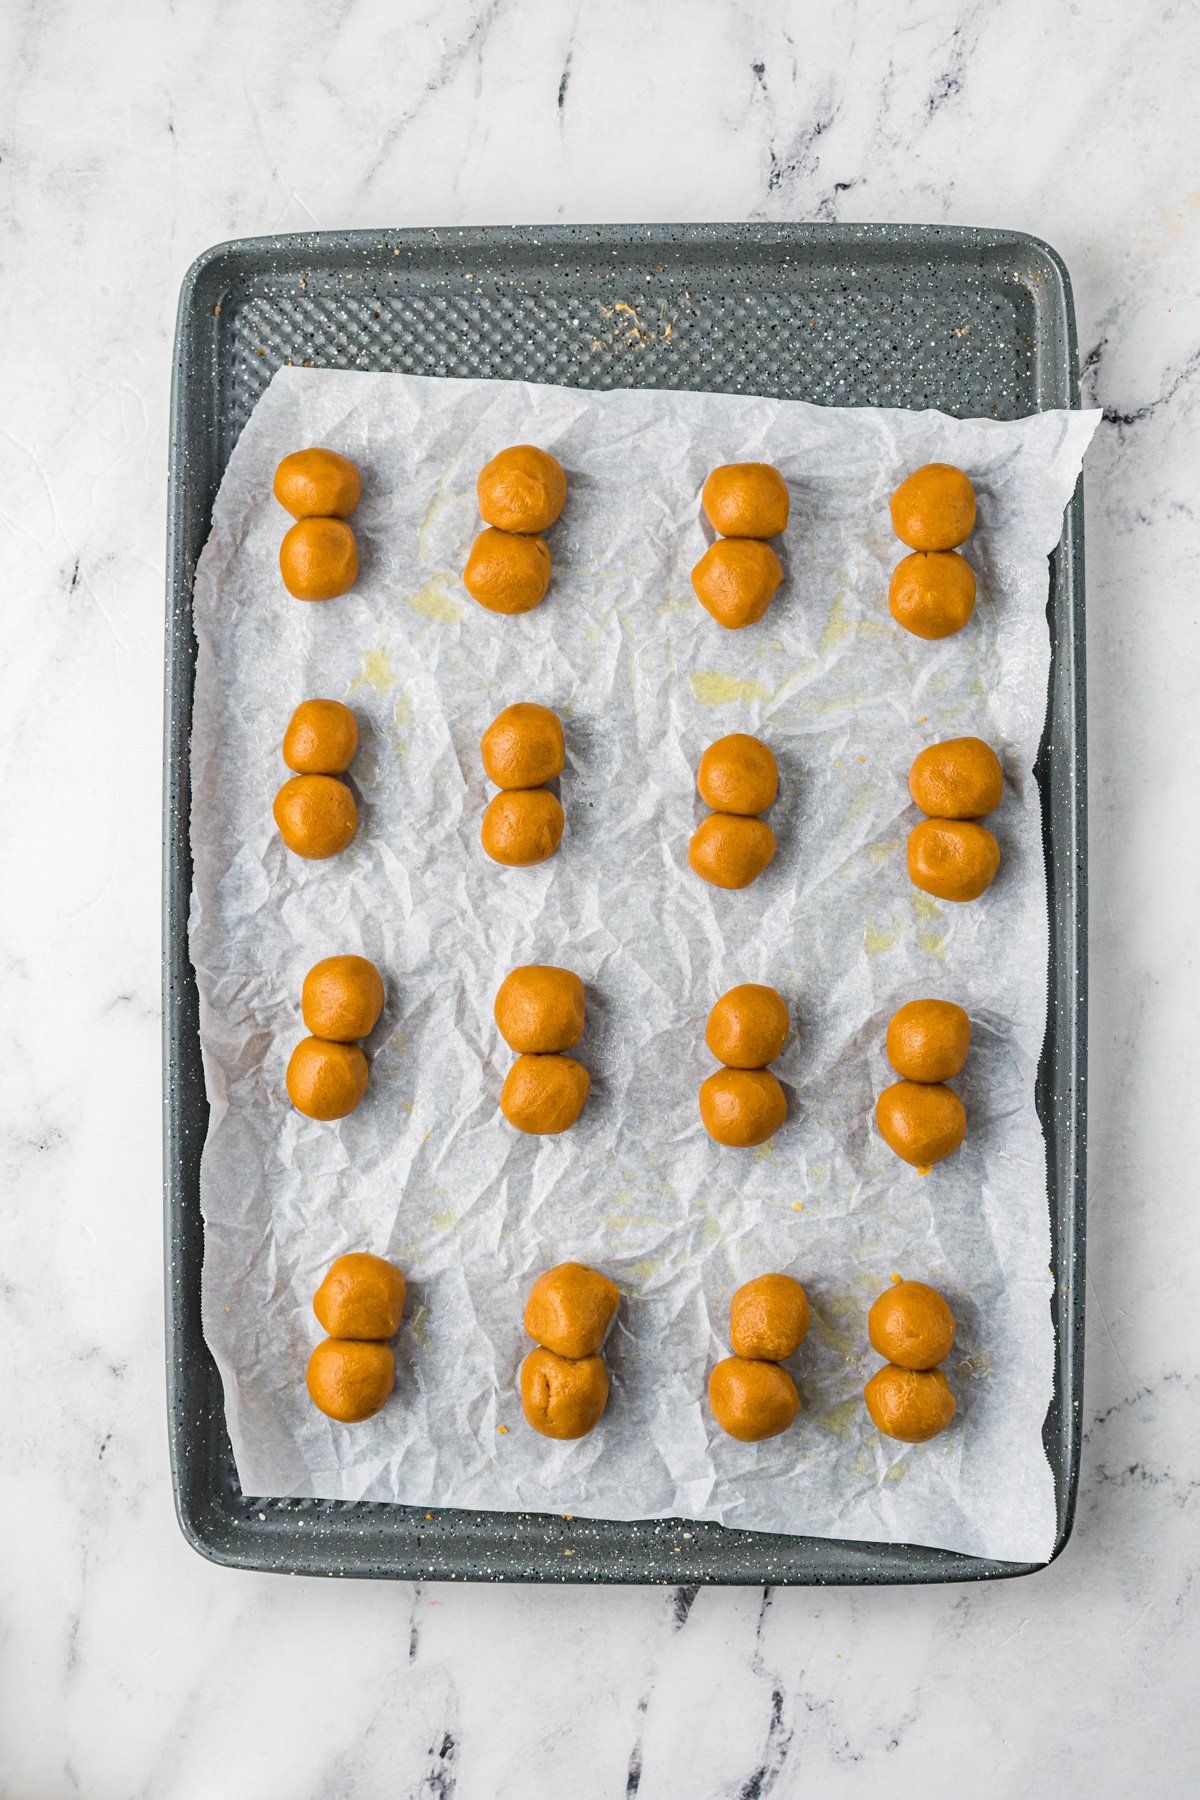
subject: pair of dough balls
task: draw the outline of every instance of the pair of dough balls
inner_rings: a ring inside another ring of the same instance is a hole
[[[713,809],[696,830],[689,843],[688,860],[691,870],[711,885],[728,890],[740,890],[755,881],[775,856],[776,840],[773,830],[758,815],[773,805],[778,793],[778,768],[770,747],[750,734],[733,733],[714,742],[703,752],[697,772],[697,787],[702,799]]]
[[[359,730],[354,711],[336,700],[312,699],[299,704],[285,731],[282,749],[284,762],[296,773],[279,788],[273,804],[273,817],[287,849],[306,859],[321,860],[339,854],[352,840],[358,828],[358,811],[352,790],[340,777],[348,770],[358,748]]]
[[[976,579],[970,564],[957,551],[973,531],[976,515],[975,493],[969,478],[960,470],[945,463],[932,463],[915,471],[894,491],[889,508],[895,533],[912,551],[894,569],[889,588],[889,608],[894,618],[912,634],[930,641],[945,638],[962,629],[972,616],[976,597]]]
[[[888,1361],[865,1385],[864,1396],[871,1420],[883,1434],[906,1443],[926,1442],[948,1427],[956,1413],[956,1400],[939,1365],[949,1354],[955,1340],[956,1324],[951,1308],[940,1293],[920,1281],[898,1281],[879,1296],[867,1315],[870,1345]]]
[[[543,1273],[531,1288],[524,1314],[524,1328],[537,1346],[524,1360],[518,1377],[522,1409],[527,1423],[541,1435],[560,1440],[575,1440],[591,1432],[604,1412],[609,1397],[609,1376],[601,1349],[619,1304],[619,1290],[606,1276],[588,1266],[568,1261]]]
[[[313,1298],[313,1310],[322,1328],[329,1334],[313,1351],[306,1370],[306,1385],[312,1401],[326,1416],[343,1423],[360,1422],[380,1411],[393,1390],[395,1377],[394,1356],[389,1341],[399,1329],[406,1297],[406,1278],[390,1261],[367,1253],[349,1253],[337,1259],[330,1267]]]
[[[724,1066],[701,1083],[699,1102],[701,1118],[707,1133],[720,1145],[741,1148],[753,1147],[769,1139],[787,1119],[787,1103],[783,1088],[767,1065],[780,1054],[789,1028],[789,1011],[781,996],[767,985],[742,984],[724,993],[710,1012],[705,1035],[706,1045]]]
[[[324,602],[350,591],[358,577],[359,561],[355,535],[347,521],[360,501],[361,477],[354,463],[332,450],[316,447],[290,454],[279,463],[274,478],[274,496],[296,522],[284,535],[279,552],[280,570],[286,589],[295,599]]]
[[[538,605],[548,590],[552,569],[551,551],[540,534],[557,521],[567,500],[566,472],[554,456],[532,445],[518,445],[502,451],[483,468],[477,482],[479,509],[487,528],[475,539],[462,578],[469,593],[485,610],[510,615],[525,613]]]
[[[707,478],[701,496],[704,512],[718,538],[691,572],[694,591],[707,612],[725,629],[739,629],[762,619],[783,577],[782,563],[767,541],[786,530],[790,507],[789,491],[778,471],[765,463],[741,463],[717,467]]]
[[[367,1091],[369,1075],[367,1060],[358,1043],[374,1030],[384,1006],[384,985],[376,966],[367,959],[356,955],[337,955],[322,960],[308,971],[303,982],[301,1000],[302,1016],[310,1036],[300,1041],[291,1055],[286,1074],[287,1093],[296,1109],[310,1118],[329,1122],[346,1116],[356,1108]]]
[[[716,1423],[726,1434],[744,1442],[760,1441],[783,1433],[794,1422],[800,1398],[790,1373],[779,1365],[796,1352],[809,1330],[810,1310],[805,1290],[796,1279],[780,1273],[769,1273],[750,1281],[735,1291],[730,1308],[730,1341],[734,1354],[713,1366],[708,1383],[709,1404]]]
[[[995,836],[977,821],[998,807],[1003,793],[1003,771],[998,757],[988,744],[973,736],[933,744],[918,754],[910,769],[909,786],[914,803],[928,816],[909,833],[906,862],[911,880],[919,889],[951,902],[965,903],[981,897],[995,877],[1000,865],[1000,848]]]
[[[486,806],[481,823],[481,843],[487,855],[504,866],[531,867],[546,860],[557,850],[564,828],[564,813],[559,799],[546,784],[560,776],[565,763],[565,745],[561,722],[551,709],[529,702],[512,704],[500,713],[483,734],[480,745],[485,774],[501,790]]]
[[[875,1116],[880,1135],[899,1158],[923,1172],[955,1152],[965,1139],[967,1114],[959,1096],[946,1083],[962,1071],[970,1046],[970,1021],[965,1011],[953,1002],[923,998],[904,1005],[893,1016],[887,1029],[886,1050],[889,1062],[902,1079],[885,1089],[877,1101]]]
[[[590,1090],[590,1072],[574,1058],[566,1054],[582,1037],[585,1023],[585,995],[582,981],[573,971],[550,965],[529,965],[516,968],[506,976],[495,996],[494,1015],[502,1036],[517,1055],[501,1090],[501,1111],[514,1128],[531,1135],[555,1135],[570,1128],[580,1116]]]

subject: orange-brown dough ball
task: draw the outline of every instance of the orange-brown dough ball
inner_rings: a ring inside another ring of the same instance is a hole
[[[501,1109],[508,1122],[521,1131],[534,1135],[555,1135],[571,1127],[580,1116],[590,1090],[590,1076],[587,1070],[573,1058],[560,1055],[534,1055],[522,1054],[512,1065],[504,1082],[501,1095]]]
[[[467,590],[480,605],[492,612],[510,615],[522,614],[536,607],[544,597],[550,583],[551,559],[549,549],[540,537],[518,535],[489,527],[477,537],[469,555],[463,578]]]
[[[533,703],[516,703],[504,709],[492,722],[481,738],[481,754],[486,775],[497,787],[506,790],[520,790],[540,787],[554,779],[562,772],[565,759],[564,737],[560,721],[552,709]]]
[[[936,462],[923,466],[907,477],[893,493],[890,504],[891,518],[896,535],[913,550],[929,552],[949,551],[966,541],[974,528],[976,513],[974,489],[968,477],[954,466]]]
[[[351,1042],[367,1037],[377,1024],[384,1005],[384,986],[377,968],[367,958],[347,954],[324,958],[309,970],[302,985],[301,1006],[305,1026],[314,1037],[341,1042]]]
[[[954,1153],[963,1142],[967,1122],[965,1109],[957,1094],[947,1086],[903,1080],[890,1086],[879,1096],[876,1107],[876,1122],[881,1136],[898,1157],[918,1169],[925,1170]]]
[[[955,1399],[942,1370],[914,1371],[887,1364],[868,1381],[863,1391],[871,1420],[882,1433],[903,1442],[916,1443],[927,1441],[940,1433],[951,1423],[956,1411]]]
[[[345,772],[355,756],[359,739],[359,729],[355,713],[341,702],[325,699],[310,699],[301,703],[294,712],[285,732],[282,747],[283,761],[297,774],[337,775]]]
[[[507,1044],[517,1053],[554,1054],[571,1049],[582,1035],[585,1021],[585,994],[582,980],[571,971],[549,965],[529,965],[516,968],[506,976],[495,996],[494,1015],[499,1029]]]
[[[953,1313],[940,1293],[920,1281],[902,1281],[887,1288],[871,1306],[868,1317],[868,1334],[872,1347],[891,1363],[908,1370],[930,1370],[943,1361],[953,1346],[956,1328]]]
[[[733,733],[714,741],[702,754],[697,773],[697,788],[703,800],[715,811],[748,816],[761,814],[773,805],[778,793],[778,770],[774,754],[766,744],[749,734]]]
[[[767,1273],[746,1283],[733,1294],[730,1312],[730,1340],[736,1357],[779,1362],[793,1355],[807,1334],[810,1322],[809,1304],[803,1286],[792,1277],[779,1273]]]
[[[510,533],[537,534],[554,524],[562,512],[567,497],[567,484],[564,470],[556,458],[542,449],[528,445],[519,445],[500,451],[481,471],[477,483],[479,510],[486,524]]]
[[[564,827],[563,809],[556,796],[546,788],[503,790],[493,798],[484,811],[481,823],[481,843],[488,856],[498,863],[517,867],[532,866],[547,860],[557,849]]]
[[[403,1274],[387,1259],[360,1252],[342,1255],[331,1265],[314,1296],[313,1308],[318,1321],[331,1338],[363,1340],[383,1340],[391,1338],[398,1331],[406,1298],[406,1283]]]
[[[889,609],[894,619],[913,635],[929,641],[940,640],[956,633],[967,624],[973,613],[976,600],[976,580],[973,569],[964,557],[954,552],[938,553],[914,552],[901,560],[894,569],[889,586]]]
[[[358,1045],[307,1037],[296,1045],[286,1070],[286,1085],[289,1096],[296,1109],[307,1116],[322,1121],[332,1121],[345,1117],[356,1108],[366,1093],[369,1077],[367,1060]]]
[[[277,466],[273,487],[275,499],[297,520],[313,517],[347,518],[355,511],[360,499],[361,483],[359,470],[353,462],[336,452],[324,448],[316,447],[286,455]]]
[[[759,819],[714,811],[703,820],[689,842],[688,861],[692,870],[711,885],[730,890],[739,890],[749,885],[767,868],[775,853],[776,843],[774,831]]]
[[[782,579],[782,565],[769,544],[748,538],[729,538],[716,541],[693,568],[691,579],[697,598],[715,621],[726,629],[739,629],[759,621],[764,615]]]
[[[927,816],[960,820],[978,820],[1000,805],[1003,793],[1003,771],[998,757],[989,745],[975,737],[963,737],[944,741],[930,746],[918,754],[910,768],[909,787],[913,801]]]
[[[597,1354],[576,1360],[565,1358],[539,1346],[522,1363],[519,1380],[522,1408],[527,1423],[540,1434],[554,1439],[571,1440],[584,1436],[594,1428],[605,1410],[609,1393],[609,1376],[603,1357]]]
[[[605,1275],[585,1265],[568,1261],[543,1273],[531,1288],[524,1314],[524,1329],[535,1341],[558,1356],[576,1360],[598,1353],[619,1304],[619,1290]]]
[[[323,775],[297,775],[285,782],[278,791],[273,804],[273,817],[287,849],[307,859],[320,860],[339,854],[353,840],[358,824],[357,808],[349,786],[335,777]]]
[[[369,1418],[383,1407],[394,1388],[395,1366],[392,1348],[386,1343],[328,1337],[316,1346],[307,1365],[306,1384],[310,1397],[319,1410],[339,1422],[358,1422]]]
[[[707,1022],[705,1041],[714,1056],[728,1067],[753,1070],[765,1068],[781,1051],[788,1031],[789,1017],[787,1005],[774,989],[765,985],[748,983],[731,988],[714,1004]]]
[[[776,1077],[767,1069],[748,1070],[722,1067],[701,1084],[699,1095],[701,1119],[710,1136],[723,1146],[743,1148],[753,1147],[767,1140],[783,1125],[787,1116],[786,1096]]]
[[[758,462],[721,465],[709,474],[702,491],[702,505],[711,527],[723,537],[765,539],[780,535],[787,526],[790,507],[788,487],[774,466]]]
[[[902,1006],[892,1017],[887,1028],[886,1051],[889,1062],[899,1075],[912,1082],[927,1083],[946,1082],[961,1072],[969,1052],[971,1032],[968,1015],[963,1008],[951,1002],[931,999],[919,999]]]
[[[793,1424],[799,1405],[799,1395],[790,1374],[772,1361],[751,1360],[734,1355],[716,1364],[709,1377],[708,1390],[709,1404],[716,1423],[728,1435],[742,1442],[756,1442],[781,1434]]]
[[[911,831],[907,845],[907,865],[910,879],[916,887],[937,897],[957,903],[971,902],[981,896],[990,885],[1000,866],[1000,849],[997,840],[986,827],[971,821],[924,819]]]
[[[282,540],[279,553],[280,570],[285,587],[292,596],[302,601],[326,601],[344,594],[352,589],[357,579],[359,565],[356,541],[351,527],[340,519],[331,517],[305,517],[292,526]]]

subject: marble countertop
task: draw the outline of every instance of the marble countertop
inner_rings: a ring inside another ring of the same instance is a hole
[[[228,6],[59,8],[14,0],[5,17],[0,505],[5,547],[0,753],[2,1004],[10,1060],[0,1110],[7,1456],[0,1479],[0,1793],[26,1797],[466,1797],[737,1796],[1180,1795],[1192,1792],[1200,1669],[1200,1362],[1190,1304],[1200,1274],[1189,1094],[1199,1077],[1196,950],[1200,484],[1200,197],[1193,94],[1200,15],[1188,6],[1027,0],[781,6],[773,0],[548,5],[526,0]],[[709,218],[948,221],[1025,228],[1056,245],[1074,276],[1086,397],[1107,411],[1088,464],[1087,526],[1091,853],[1091,1153],[1085,1451],[1074,1541],[1050,1571],[1016,1583],[924,1590],[560,1590],[304,1581],[218,1570],[188,1550],[172,1516],[164,1423],[160,1241],[159,820],[164,511],[170,339],[179,281],[196,252],[231,235],[336,226]]]

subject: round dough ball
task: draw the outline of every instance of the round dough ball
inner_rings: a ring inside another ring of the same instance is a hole
[[[730,1312],[730,1342],[736,1357],[780,1362],[794,1354],[809,1331],[810,1315],[806,1292],[798,1280],[781,1273],[767,1273],[746,1283],[733,1294]]]
[[[290,1058],[286,1073],[287,1092],[295,1108],[306,1116],[323,1121],[342,1119],[356,1108],[366,1093],[369,1073],[366,1057],[357,1045],[307,1037],[297,1044]]]
[[[361,490],[360,472],[352,461],[329,449],[316,447],[286,455],[277,466],[273,487],[275,499],[297,520],[313,517],[348,518],[358,506]]]
[[[701,1119],[710,1136],[721,1145],[742,1148],[753,1147],[769,1139],[785,1122],[787,1115],[786,1097],[776,1077],[768,1069],[721,1068],[700,1084],[699,1097]]]
[[[886,1053],[889,1061],[898,1074],[910,1081],[921,1083],[942,1083],[962,1072],[970,1046],[970,1021],[964,1009],[955,1003],[932,999],[919,999],[902,1006],[892,1017],[887,1028]]]
[[[904,1369],[920,1371],[932,1369],[944,1360],[953,1346],[956,1328],[954,1316],[943,1295],[920,1281],[902,1281],[887,1288],[871,1306],[868,1317],[868,1333],[871,1346],[891,1363]]]
[[[701,498],[704,511],[712,528],[723,537],[765,539],[780,535],[787,526],[790,507],[789,491],[781,475],[773,466],[758,461],[719,466],[711,472],[704,484]]]
[[[977,820],[994,810],[1000,803],[1003,793],[1003,772],[998,756],[988,744],[976,737],[961,737],[931,745],[917,755],[910,769],[909,786],[913,801],[927,816],[963,820]]]
[[[351,527],[342,520],[331,517],[302,518],[288,530],[281,543],[279,554],[280,570],[285,587],[292,596],[302,601],[326,601],[351,591],[357,578],[359,565],[356,541]]]
[[[599,1352],[619,1303],[619,1292],[614,1283],[601,1273],[583,1264],[567,1261],[543,1273],[532,1286],[524,1313],[524,1328],[532,1339],[558,1356],[578,1360]]]
[[[882,1433],[903,1442],[916,1443],[927,1441],[945,1429],[955,1416],[956,1403],[942,1370],[914,1371],[887,1364],[870,1379],[863,1390],[871,1420]]]
[[[278,791],[273,804],[274,821],[287,848],[304,858],[318,860],[336,855],[345,849],[354,837],[358,823],[357,807],[350,788],[338,778],[325,775],[297,775],[286,781]]]
[[[285,732],[282,747],[283,760],[295,773],[334,775],[345,773],[355,756],[359,739],[359,729],[355,713],[341,702],[325,699],[310,699],[301,703],[294,712]]]
[[[499,987],[494,1002],[494,1017],[505,1042],[517,1053],[554,1054],[571,1049],[583,1034],[585,1019],[585,994],[582,980],[572,971],[549,965],[527,965],[511,970]]]
[[[537,534],[554,524],[561,514],[566,501],[567,487],[565,472],[556,458],[542,449],[528,445],[519,445],[500,451],[481,471],[477,483],[479,510],[486,524],[510,533]]]
[[[564,814],[559,800],[548,788],[504,790],[492,798],[484,811],[481,823],[481,843],[487,855],[500,864],[519,867],[536,865],[548,859],[557,850],[564,827]]]
[[[937,897],[958,903],[972,902],[984,893],[996,875],[1000,862],[1000,847],[995,837],[986,827],[971,821],[925,819],[910,832],[907,845],[907,865],[910,879],[916,887]]]
[[[485,774],[501,790],[519,790],[540,787],[557,777],[564,767],[565,749],[562,727],[557,715],[549,708],[533,703],[517,703],[503,709],[483,734],[480,747]]]
[[[395,1386],[395,1365],[393,1351],[387,1343],[340,1339],[331,1337],[317,1344],[307,1365],[306,1384],[310,1397],[319,1410],[339,1422],[358,1422],[370,1417],[383,1407]]]
[[[527,1423],[543,1436],[563,1440],[573,1440],[587,1435],[599,1421],[605,1409],[609,1394],[609,1378],[603,1356],[591,1355],[575,1361],[539,1346],[527,1356],[521,1367],[519,1381],[522,1409]]]
[[[893,493],[890,504],[891,518],[896,535],[914,550],[929,552],[949,551],[966,541],[974,528],[976,513],[975,491],[967,475],[954,466],[936,462],[923,466],[907,477]]]
[[[774,803],[778,790],[778,769],[772,750],[759,739],[744,733],[731,733],[715,741],[702,754],[697,773],[697,788],[703,800],[716,811],[747,816],[760,815]]]
[[[546,595],[551,575],[551,555],[543,539],[506,532],[489,527],[478,536],[471,550],[463,576],[464,585],[473,598],[488,611],[507,615],[522,614],[536,607]]]
[[[383,1340],[391,1338],[399,1329],[406,1297],[406,1283],[403,1274],[390,1261],[368,1253],[348,1253],[336,1259],[330,1267],[313,1298],[313,1308],[318,1321],[332,1339]]]
[[[377,1024],[384,1005],[384,985],[375,964],[360,956],[345,953],[322,959],[307,972],[302,985],[301,1006],[304,1023],[314,1037],[341,1042],[351,1042],[367,1037]],[[331,1335],[348,1335],[331,1330]]]
[[[958,553],[918,553],[904,557],[893,572],[889,587],[889,609],[894,619],[912,634],[929,641],[946,638],[962,629],[973,615],[976,597],[976,579],[970,564]]]
[[[712,885],[729,890],[741,889],[749,885],[766,869],[775,854],[776,842],[773,830],[760,820],[723,812],[713,812],[703,820],[689,842],[688,861],[693,872]]]
[[[728,1435],[742,1442],[756,1442],[779,1435],[791,1426],[799,1408],[799,1395],[790,1374],[772,1361],[751,1360],[735,1355],[716,1364],[710,1374],[708,1386],[709,1404],[716,1423]]]
[[[884,1090],[876,1104],[876,1123],[881,1136],[898,1157],[924,1172],[956,1151],[961,1145],[965,1136],[967,1120],[965,1109],[957,1094],[949,1086],[901,1080]]]
[[[691,579],[697,598],[718,624],[731,631],[753,624],[763,617],[782,579],[782,565],[769,544],[748,538],[718,539],[693,568]]]
[[[747,983],[728,990],[713,1006],[707,1022],[705,1041],[712,1054],[727,1067],[752,1070],[764,1068],[780,1054],[788,1031],[789,1015],[786,1003],[774,989],[766,985]]]
[[[573,1058],[561,1055],[535,1055],[521,1054],[510,1068],[501,1092],[501,1109],[508,1122],[523,1132],[534,1135],[554,1135],[569,1129],[580,1117],[590,1089],[590,1072]]]

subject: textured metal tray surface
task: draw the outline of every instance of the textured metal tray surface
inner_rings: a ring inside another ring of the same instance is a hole
[[[191,586],[219,481],[238,434],[275,370],[284,363],[602,386],[661,386],[776,395],[819,403],[932,407],[954,415],[1008,418],[1079,403],[1073,311],[1066,269],[1049,246],[1019,233],[919,226],[721,225],[378,231],[243,240],[211,249],[188,272],[180,297],[173,377],[168,536],[164,829],[165,1229],[169,1432],[177,1509],[184,1533],[199,1552],[226,1565],[303,1573],[419,1578],[697,1583],[855,1583],[971,1580],[1027,1573],[1040,1566],[993,1562],[924,1547],[757,1534],[680,1521],[630,1523],[243,1496],[236,1481],[218,1374],[201,1336],[199,1164],[208,1118],[187,926],[191,882],[189,752],[194,669]],[[1043,1435],[1057,1494],[1057,1555],[1071,1530],[1078,1470],[1082,1376],[1086,1034],[1086,888],[1082,489],[1076,489],[1051,566],[1052,673],[1039,763],[1051,928],[1047,1032],[1036,1097],[1047,1140],[1056,1346],[1055,1392]]]

